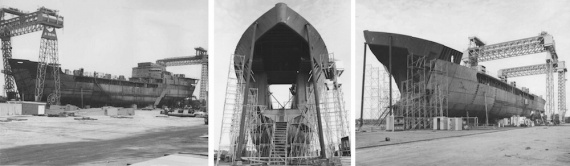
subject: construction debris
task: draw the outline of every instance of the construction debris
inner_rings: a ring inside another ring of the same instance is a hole
[[[96,120],[98,119],[87,117],[83,117],[79,118],[74,118],[74,120]]]
[[[27,121],[27,119],[13,118],[8,118],[5,120],[0,120],[0,122],[4,122],[19,121]]]
[[[134,118],[130,116],[126,116],[119,115],[115,116],[111,116],[112,118],[127,119],[132,119]]]

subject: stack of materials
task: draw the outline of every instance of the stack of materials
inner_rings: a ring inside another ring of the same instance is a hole
[[[84,109],[78,110],[76,115],[83,116],[104,116],[105,114],[105,113],[104,109],[100,108],[90,108],[88,109]]]
[[[9,116],[18,115],[22,115],[22,108],[21,104],[16,104],[4,103],[0,103],[0,116]]]
[[[47,110],[46,108],[46,114],[49,115],[59,115],[65,113],[74,113],[78,111],[79,109],[79,107],[72,105],[68,104],[64,106],[55,105],[51,105]]]
[[[45,114],[45,108],[46,104],[41,102],[16,101],[11,101],[7,103],[2,103],[0,106],[0,116],[19,115],[41,115]]]
[[[105,115],[110,116],[131,116],[135,115],[134,108],[130,108],[114,107],[105,107],[103,108],[105,111]]]

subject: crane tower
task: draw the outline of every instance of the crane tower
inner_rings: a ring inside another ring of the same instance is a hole
[[[207,50],[201,47],[199,47],[195,48],[196,52],[196,56],[187,56],[168,58],[157,60],[156,63],[165,66],[174,66],[195,65],[202,65],[201,74],[200,88],[199,99],[203,101],[207,101],[208,91],[208,57]]]
[[[565,100],[566,91],[565,88],[565,77],[566,69],[563,61],[559,61],[555,48],[553,36],[545,32],[542,32],[537,36],[505,42],[495,44],[487,45],[478,38],[476,37],[470,37],[470,46],[464,55],[468,55],[462,59],[466,66],[471,67],[476,67],[480,61],[481,62],[501,59],[539,53],[545,52],[548,54],[546,58],[546,63],[544,64],[525,66],[498,70],[499,77],[504,80],[508,77],[528,76],[531,75],[546,74],[546,99],[545,112],[549,120],[555,115],[554,82],[554,73],[558,72],[558,111],[563,117],[566,111]]]
[[[9,100],[19,98],[18,90],[15,84],[15,80],[11,75],[11,69],[8,60],[12,58],[12,47],[11,38],[14,37],[42,30],[41,42],[39,54],[35,88],[35,101],[41,101],[43,97],[44,84],[47,66],[50,65],[55,69],[52,74],[54,78],[55,84],[54,92],[47,97],[47,103],[59,104],[60,92],[59,72],[60,70],[58,52],[58,41],[56,33],[56,29],[63,28],[64,21],[62,16],[59,15],[57,10],[54,10],[43,7],[38,8],[36,12],[27,12],[14,8],[8,7],[10,8],[0,8],[0,37],[2,41],[2,50],[4,69],[3,71],[5,80],[4,90]]]

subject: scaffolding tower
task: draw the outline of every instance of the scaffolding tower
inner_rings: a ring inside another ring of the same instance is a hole
[[[391,81],[387,69],[383,69],[385,70],[380,70],[380,94],[379,115],[376,120],[375,119],[374,125],[381,126],[385,124],[386,118],[390,113],[390,107],[389,103],[390,99],[390,94],[389,81]],[[392,103],[397,103],[398,100],[400,100],[400,92],[397,87],[392,90]]]
[[[250,72],[245,67],[245,56],[235,54],[230,62],[227,85],[219,148],[217,154],[217,166],[221,160],[235,164],[242,162],[250,164],[285,165],[313,165],[321,161],[320,151],[325,150],[327,159],[339,157],[351,147],[342,147],[342,138],[350,136],[347,114],[344,108],[343,92],[340,85],[336,80],[327,78],[326,83],[316,87],[312,84],[306,84],[306,91],[298,93],[306,93],[306,102],[299,104],[292,108],[287,107],[273,108],[265,106],[266,103],[258,103],[259,97],[270,96],[270,92],[263,94],[256,88],[245,89],[245,83],[244,72]],[[317,104],[321,109],[322,129],[324,136],[325,149],[321,149],[319,140],[318,125]],[[287,114],[287,112],[295,112],[301,115],[287,121],[277,120],[281,114]],[[326,70],[327,74],[342,75],[342,69],[336,69],[334,62],[330,62],[328,67],[322,67],[326,69],[332,66],[334,70]],[[238,138],[239,134],[244,134],[244,143],[242,149],[238,149]],[[242,111],[245,111],[244,124],[240,124]],[[245,90],[247,93],[248,101],[243,108]],[[329,160],[328,163],[334,163],[340,165],[340,160]],[[292,93],[296,93],[297,85],[293,85],[291,89]],[[244,133],[239,133],[240,125],[244,125]],[[315,99],[315,95],[320,95],[318,104]],[[242,161],[237,161],[238,154],[240,152]]]
[[[429,60],[424,56],[416,56],[410,53],[407,58],[407,79],[400,84],[403,89],[401,102],[399,102],[398,110],[396,108],[395,116],[404,117],[404,130],[423,129],[427,129],[432,128],[432,121],[434,117],[447,116],[448,102],[447,98],[448,94],[449,77],[447,75],[447,64],[443,61],[435,59],[433,60]]]
[[[226,94],[224,108],[222,118],[222,125],[219,143],[219,151],[217,154],[217,163],[221,160],[226,160],[226,159],[230,162],[235,162],[235,149],[237,145],[237,138],[239,129],[240,117],[242,110],[243,95],[245,82],[243,75],[245,60],[244,55],[232,55],[232,58],[230,58],[230,66],[228,72],[228,76],[226,90]]]
[[[379,67],[373,67],[373,66],[369,64],[367,65],[366,65],[365,84],[364,97],[365,95],[364,101],[365,105],[364,107],[364,111],[368,117],[367,119],[378,119],[380,115],[381,106],[381,97],[380,95],[381,91],[379,73]]]
[[[333,79],[339,78],[343,71],[343,70],[336,67],[335,60],[332,58],[335,55],[329,54],[329,68],[336,70],[332,73],[335,75],[332,80],[327,80],[327,83],[324,88],[320,91],[323,92],[323,96],[324,98],[323,103],[324,107],[324,111],[321,111],[322,117],[324,124],[323,129],[326,133],[325,135],[327,136],[326,145],[329,158],[337,158],[343,155],[343,151],[350,150],[342,146],[342,138],[350,136],[348,121],[348,116],[347,112],[344,108],[345,102],[343,99],[342,85],[337,82]],[[335,165],[340,165],[340,163],[335,163]]]

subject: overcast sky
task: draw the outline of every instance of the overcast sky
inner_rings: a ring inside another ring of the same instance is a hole
[[[355,32],[356,56],[355,65],[360,66],[363,62],[363,45],[364,41],[363,30],[379,31],[403,34],[421,38],[437,42],[460,51],[466,50],[468,46],[468,37],[477,36],[488,44],[496,43],[536,36],[543,30],[554,36],[557,51],[560,60],[566,61],[570,53],[570,1],[560,0],[541,1],[537,0],[507,0],[499,1],[477,0],[458,1],[454,0],[422,1],[365,0],[356,0],[356,19]],[[519,57],[479,63],[487,67],[489,74],[495,77],[498,69],[545,63],[546,53],[542,53]],[[531,93],[545,96],[545,88],[546,76],[542,75],[513,78],[509,78],[509,81],[516,81],[518,87],[529,87]],[[356,117],[360,117],[361,74],[355,74],[356,104],[359,110],[355,112]],[[367,56],[367,63],[380,66],[380,64],[368,49]],[[354,72],[362,74],[362,68],[357,67]],[[555,75],[555,83],[557,80],[557,75]]]
[[[344,98],[347,110],[351,109],[350,102],[350,57],[351,53],[350,46],[350,41],[351,37],[350,32],[350,1],[344,0],[318,0],[308,3],[304,1],[284,0],[279,1],[251,0],[242,0],[238,1],[230,0],[216,0],[214,5],[215,33],[214,41],[215,47],[215,56],[209,59],[215,61],[214,88],[211,88],[210,93],[214,95],[216,103],[210,112],[214,118],[210,124],[213,132],[213,138],[216,150],[218,144],[223,104],[225,97],[225,90],[229,64],[229,59],[234,52],[238,42],[244,32],[256,19],[269,10],[274,7],[276,3],[283,2],[310,22],[320,34],[324,41],[328,49],[329,53],[334,53],[336,58],[342,61],[342,64],[346,69],[339,82],[343,84]],[[274,90],[276,96],[281,101],[288,99],[287,92],[276,95],[279,92]]]
[[[47,8],[58,10],[64,18],[64,29],[57,30],[59,49],[59,59],[62,69],[74,70],[82,68],[90,72],[94,71],[130,77],[132,68],[140,62],[154,62],[158,59],[180,56],[189,56],[195,54],[194,47],[208,48],[208,19],[207,15],[208,9],[207,0],[169,0],[167,4],[163,1],[151,0],[44,0],[29,1],[25,0],[0,0],[0,6],[5,7],[11,7],[32,12],[43,6]],[[41,31],[12,38],[13,58],[18,59],[38,60]],[[200,78],[200,65],[192,66],[170,67],[166,70],[193,78]],[[4,86],[4,77],[0,81],[0,86]],[[194,94],[198,96],[198,86]]]

